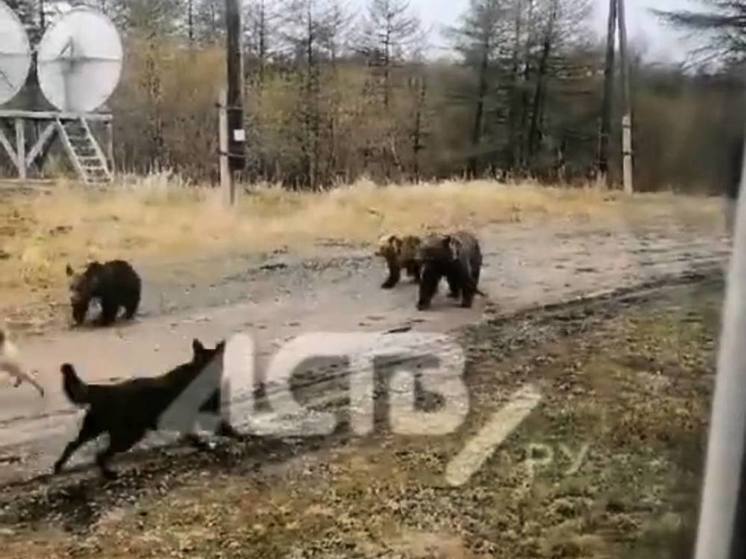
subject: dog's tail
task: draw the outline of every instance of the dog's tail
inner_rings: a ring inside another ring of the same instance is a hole
[[[61,368],[61,372],[63,376],[63,390],[68,399],[73,403],[80,406],[90,403],[90,393],[88,385],[82,381],[71,364],[63,364]]]

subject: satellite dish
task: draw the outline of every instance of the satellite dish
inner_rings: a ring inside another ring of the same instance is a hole
[[[37,70],[41,90],[49,102],[61,111],[78,112],[82,113],[94,111],[106,102],[118,84],[122,68],[123,48],[119,34],[112,21],[101,12],[85,7],[76,7],[61,15],[45,33],[38,47]]]
[[[18,93],[26,82],[31,63],[31,50],[27,34],[21,22],[14,12],[4,2],[0,0],[0,36],[2,40],[0,44],[0,105],[12,100]]]

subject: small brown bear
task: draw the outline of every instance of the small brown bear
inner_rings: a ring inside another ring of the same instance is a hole
[[[391,233],[380,238],[376,255],[385,259],[387,263],[389,273],[388,277],[381,287],[384,289],[392,289],[398,284],[401,278],[401,270],[404,269],[409,277],[413,278],[413,283],[420,283],[420,264],[416,259],[416,254],[421,242],[419,237],[412,235],[400,237]]]

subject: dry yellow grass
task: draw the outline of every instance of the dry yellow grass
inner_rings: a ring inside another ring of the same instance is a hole
[[[664,194],[629,197],[591,189],[545,188],[530,184],[505,185],[483,181],[380,187],[364,181],[323,193],[295,193],[271,186],[255,187],[241,197],[236,209],[223,209],[218,189],[190,188],[167,176],[155,176],[122,182],[104,191],[85,189],[73,183],[60,182],[46,192],[3,195],[0,210],[0,305],[33,299],[64,286],[66,262],[79,266],[94,258],[104,259],[116,257],[164,261],[235,251],[264,251],[284,246],[299,251],[324,238],[355,243],[372,242],[385,231],[412,232],[466,226],[476,227],[495,222],[517,222],[535,218],[565,218],[604,222],[615,216],[650,221],[675,212],[683,219],[712,218],[720,207],[717,199],[702,200]]]

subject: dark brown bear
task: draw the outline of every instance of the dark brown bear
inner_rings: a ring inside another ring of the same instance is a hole
[[[449,297],[456,299],[461,298],[461,307],[471,309],[475,294],[483,294],[478,287],[482,263],[482,255],[479,243],[475,236],[465,230],[451,234],[433,234],[424,239],[418,251],[417,258],[422,267],[418,302],[417,307],[420,311],[429,309],[441,279],[445,277],[450,287]]]
[[[413,278],[413,283],[419,283],[420,279],[420,265],[416,258],[416,253],[420,243],[419,237],[411,235],[400,237],[396,235],[385,235],[379,241],[376,255],[382,257],[386,260],[389,274],[388,277],[381,287],[384,289],[391,289],[397,285],[401,278],[401,270],[404,269],[409,277]]]
[[[82,274],[76,274],[69,264],[66,271],[70,281],[71,303],[73,320],[77,326],[84,322],[91,300],[99,299],[101,307],[101,314],[97,322],[101,326],[111,325],[117,318],[120,309],[124,308],[126,320],[130,320],[134,317],[139,306],[141,294],[141,278],[129,263],[121,260],[114,260],[102,264],[96,261],[90,263]]]

